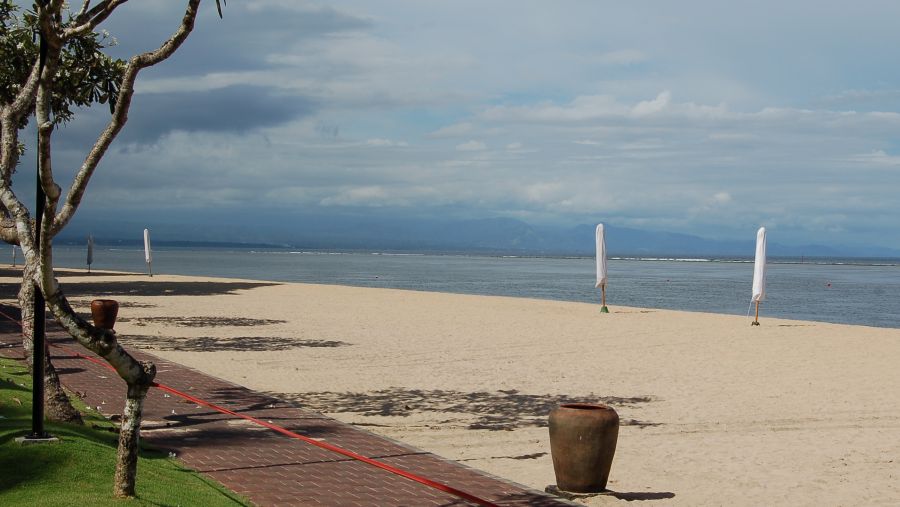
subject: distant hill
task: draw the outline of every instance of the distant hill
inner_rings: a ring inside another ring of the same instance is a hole
[[[204,225],[159,219],[154,223],[140,223],[134,220],[84,220],[74,223],[58,240],[81,244],[88,234],[93,234],[98,244],[141,244],[141,232],[145,226],[151,228],[156,244],[162,246],[199,246],[267,248],[280,247],[311,249],[412,251],[429,252],[464,252],[532,255],[594,255],[594,224],[584,224],[569,228],[536,226],[512,218],[492,218],[472,220],[447,220],[411,217],[333,216],[276,216],[253,220],[239,216],[230,217],[228,221],[211,220],[207,217],[192,217],[208,222]],[[607,224],[607,245],[612,256],[720,256],[751,257],[754,251],[755,231],[750,231],[747,240],[720,240],[685,234],[628,228]],[[900,250],[866,246],[789,245],[774,240],[770,234],[769,254],[773,256],[862,257],[900,257]]]

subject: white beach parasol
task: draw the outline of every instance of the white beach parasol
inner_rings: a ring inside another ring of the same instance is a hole
[[[148,265],[149,274],[152,278],[152,258],[151,251],[149,230],[144,228],[144,246],[145,260]]]
[[[597,224],[595,236],[596,242],[596,262],[597,278],[595,287],[601,288],[601,313],[608,313],[608,309],[606,305],[607,263],[605,237],[605,230],[603,224]]]
[[[90,273],[91,265],[93,261],[93,249],[94,243],[92,235],[89,235],[87,242],[87,258],[86,260],[88,269],[88,273]]]
[[[754,267],[751,303],[756,303],[756,317],[752,325],[759,325],[758,319],[759,313],[759,303],[765,299],[766,271],[766,228],[761,226],[757,233],[756,249]]]

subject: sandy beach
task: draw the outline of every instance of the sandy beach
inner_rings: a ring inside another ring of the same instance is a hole
[[[763,311],[759,328],[743,317],[610,306],[611,314],[600,314],[598,305],[523,299],[348,287],[169,276],[97,275],[60,278],[76,309],[87,313],[92,297],[111,297],[122,302],[117,329],[123,343],[243,385],[287,399],[345,421],[537,489],[555,483],[546,425],[549,410],[561,401],[600,401],[614,406],[623,421],[608,487],[618,495],[579,500],[588,505],[624,505],[628,499],[659,505],[898,505],[900,494],[900,330],[771,319]]]

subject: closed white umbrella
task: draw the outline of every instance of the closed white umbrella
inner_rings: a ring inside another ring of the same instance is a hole
[[[145,260],[148,265],[149,274],[152,278],[152,260],[150,240],[149,230],[144,228],[144,246]]]
[[[607,263],[605,237],[605,230],[603,224],[598,224],[596,228],[595,238],[596,242],[596,265],[597,277],[595,287],[601,288],[601,313],[608,313],[608,309],[606,305]]]
[[[759,315],[759,303],[765,299],[766,271],[766,231],[765,227],[760,227],[757,233],[756,248],[751,303],[756,303],[756,316],[752,325],[759,325],[758,317]]]
[[[92,235],[89,235],[87,243],[87,258],[86,260],[88,269],[88,273],[90,273],[91,265],[93,261],[93,249],[94,243]]]

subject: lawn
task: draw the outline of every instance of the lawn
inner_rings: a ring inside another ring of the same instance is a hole
[[[133,500],[115,499],[112,494],[117,438],[113,424],[75,400],[85,419],[85,426],[50,423],[45,424],[45,430],[59,439],[60,443],[22,446],[14,439],[30,432],[32,404],[31,378],[23,362],[0,358],[0,505],[82,506],[131,505],[176,506],[218,506],[251,505],[246,500],[229,491],[213,480],[186,468],[163,453],[146,448],[142,450],[138,465],[137,498]]]

